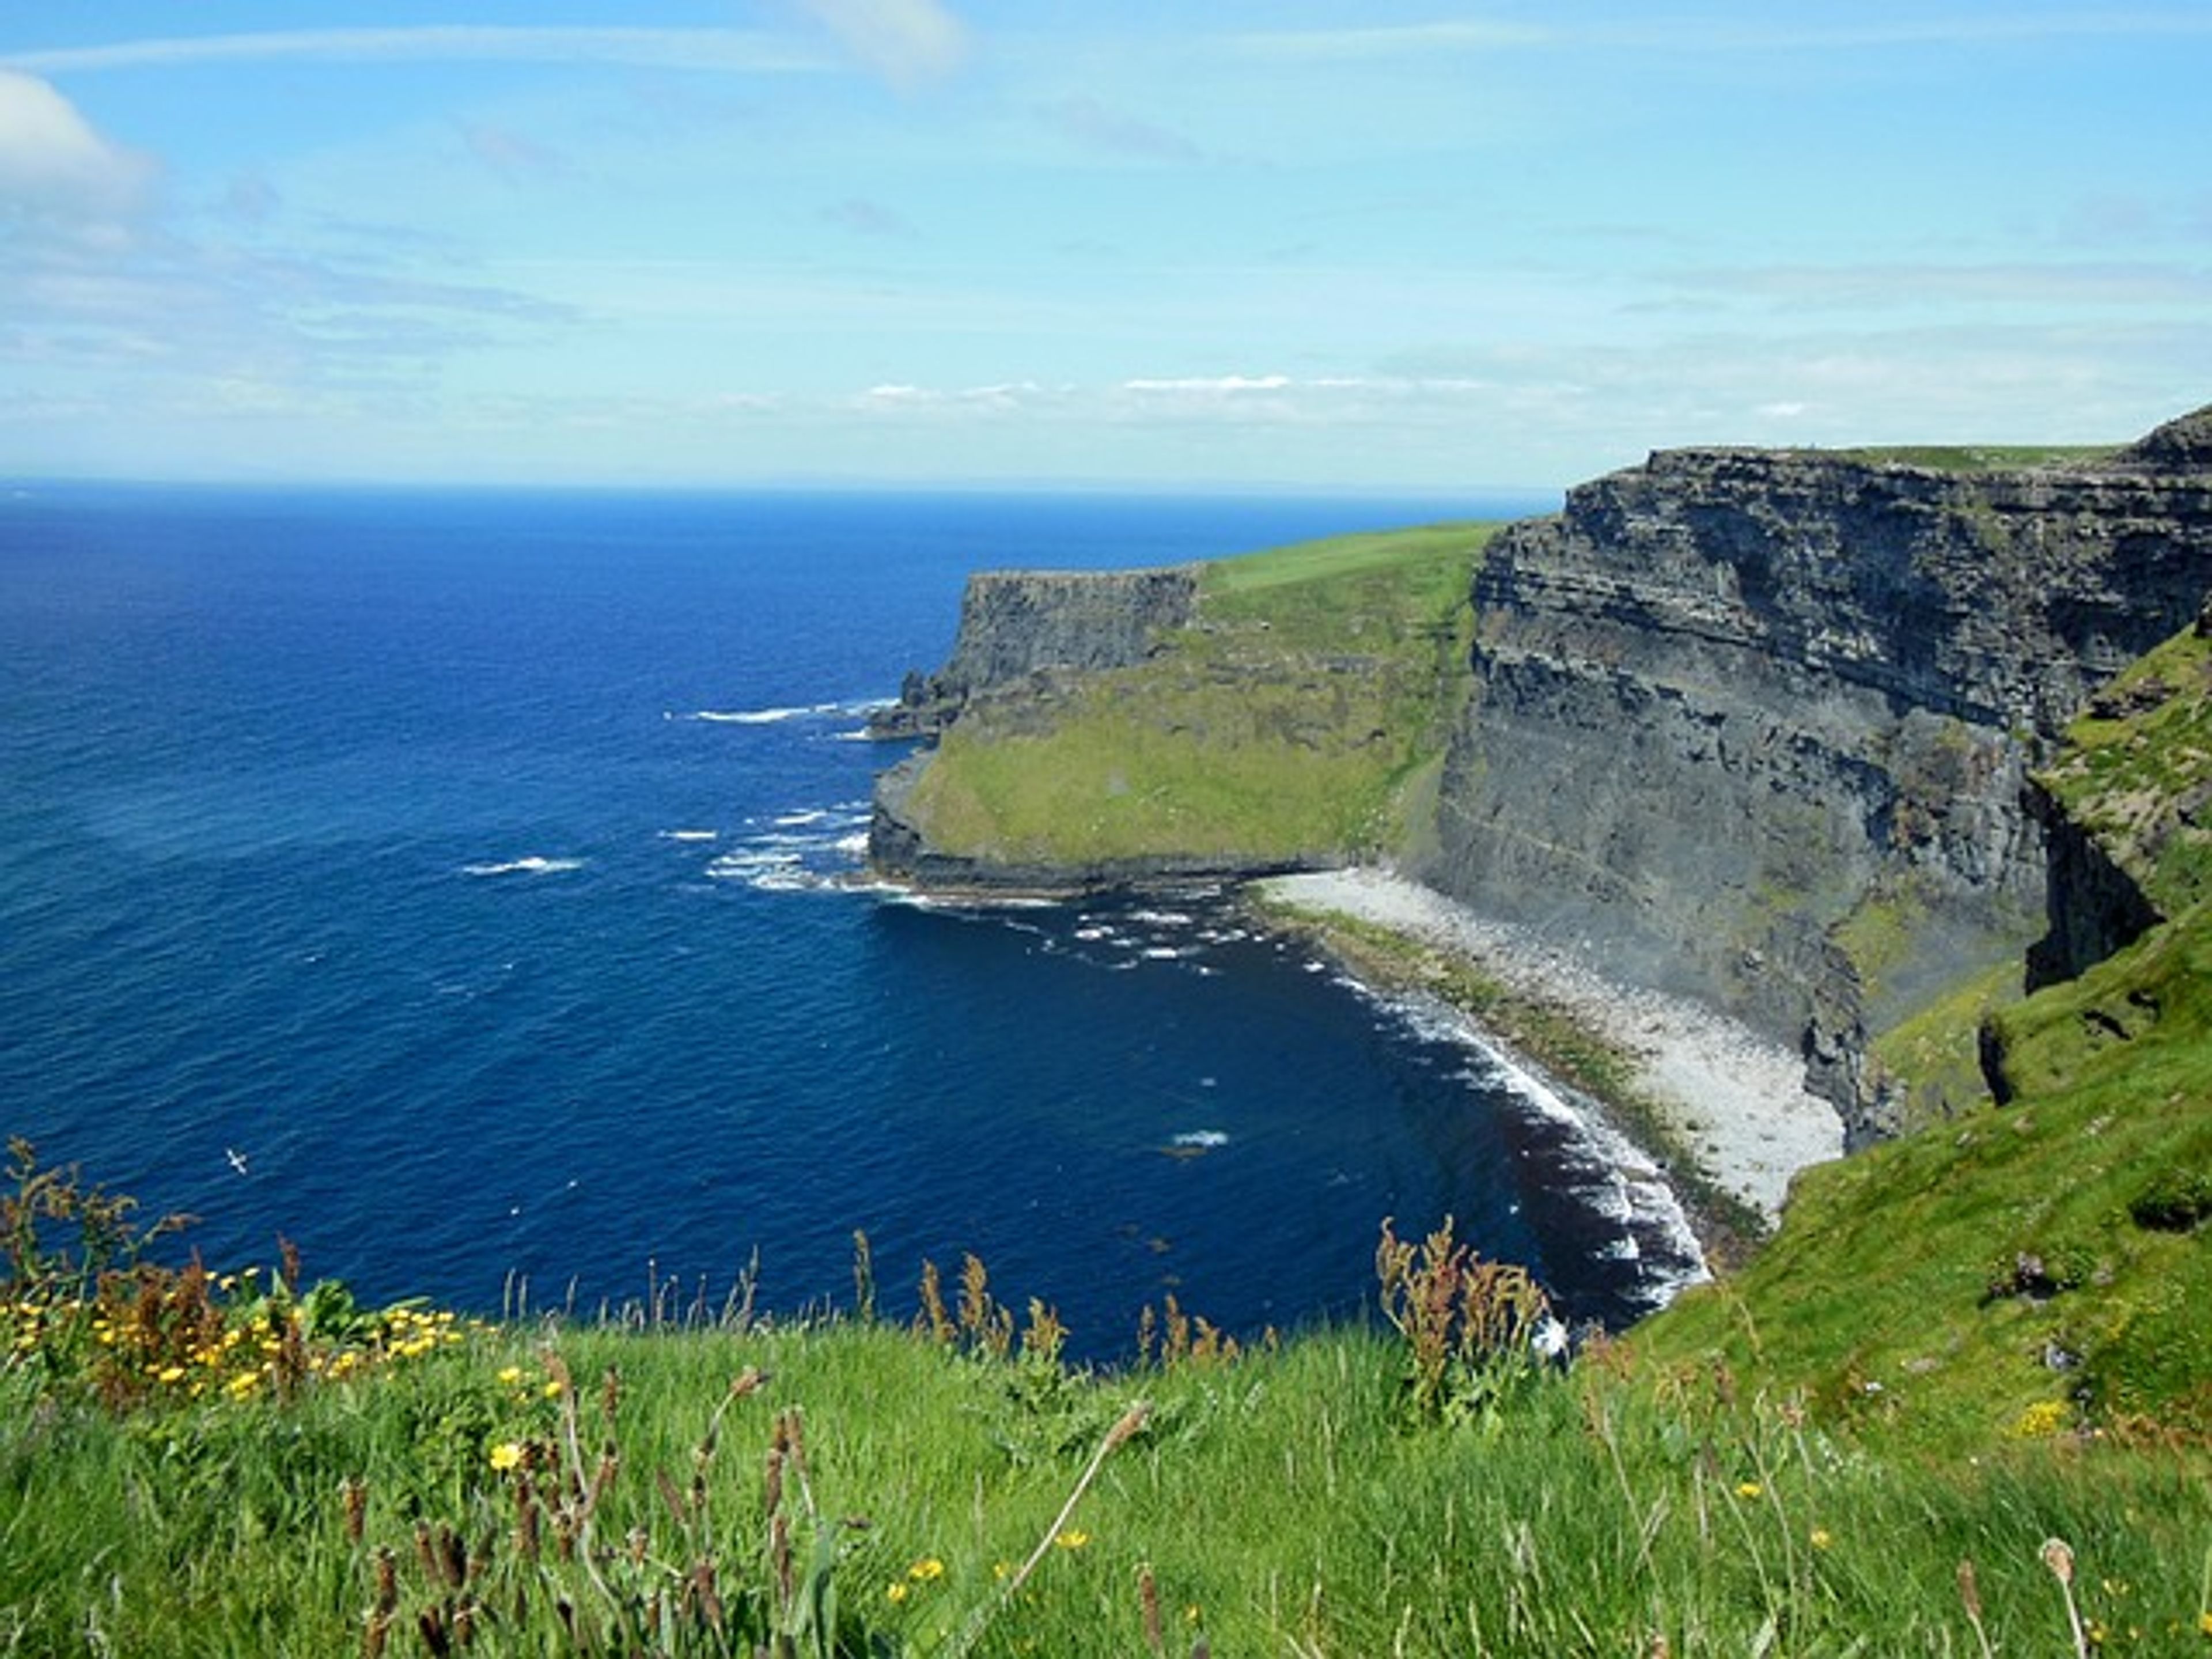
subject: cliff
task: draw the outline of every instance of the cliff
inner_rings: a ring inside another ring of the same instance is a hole
[[[1117,576],[980,576],[969,588],[954,656],[935,677],[915,677],[886,729],[944,735],[879,788],[871,855],[881,868],[924,880],[1068,885],[1174,872],[1285,868],[1387,856],[1471,908],[1591,948],[1618,978],[1705,1001],[1796,1046],[1859,1142],[1895,1129],[1904,1106],[1868,1058],[1869,1041],[1940,989],[2035,949],[2038,979],[2076,970],[2160,914],[2125,868],[2077,830],[2032,775],[2101,685],[2196,616],[2212,581],[2212,409],[2171,423],[2128,448],[2094,453],[1675,451],[1574,489],[1559,515],[1423,544],[1401,537],[1271,564]]]
[[[870,732],[880,738],[927,737],[942,731],[972,699],[1033,679],[1131,666],[1147,659],[1163,635],[1189,623],[1196,605],[1198,568],[1183,566],[1121,572],[987,572],[974,574],[966,584],[953,654],[935,674],[908,673],[899,701],[873,715]]]
[[[1975,470],[1845,453],[1677,451],[1572,490],[1561,515],[1510,526],[1495,539],[1475,583],[1474,690],[1452,743],[1425,879],[1478,909],[1589,944],[1626,977],[1707,1000],[1805,1048],[1814,1077],[1859,1139],[1893,1127],[1897,1108],[1864,1063],[1866,1036],[1973,967],[2014,957],[2045,930],[2095,939],[2124,893],[2051,884],[2045,823],[2028,807],[2028,772],[2097,686],[2195,616],[2212,579],[2212,479],[2202,413],[2110,456],[2050,465]]]
[[[1432,781],[1466,673],[1469,574],[1488,527],[1445,526],[1331,539],[1194,568],[1109,574],[990,574],[970,580],[953,657],[936,675],[909,677],[906,693],[875,728],[885,735],[937,738],[879,781],[869,840],[873,867],[924,884],[1066,889],[1170,877],[1253,873],[1340,864],[1385,853],[1404,840],[1422,781]]]

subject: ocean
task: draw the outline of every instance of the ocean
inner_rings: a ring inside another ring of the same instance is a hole
[[[1449,1213],[1485,1254],[1526,1262],[1574,1316],[1619,1322],[1664,1297],[1684,1265],[1620,1220],[1601,1158],[1522,1077],[1437,1010],[1377,1000],[1206,889],[1059,906],[957,907],[855,885],[872,775],[903,751],[860,737],[867,708],[949,651],[963,577],[977,568],[1120,568],[1229,554],[1351,529],[1507,514],[1522,503],[1043,495],[407,492],[40,484],[0,493],[0,1128],[144,1206],[198,1218],[180,1242],[221,1267],[274,1261],[278,1237],[373,1302],[419,1295],[459,1309],[721,1305],[745,1274],[764,1312],[852,1306],[854,1231],[872,1241],[880,1312],[906,1317],[925,1258],[952,1278],[972,1251],[1009,1304],[1051,1304],[1091,1358],[1127,1352],[1141,1309],[1166,1297],[1240,1335],[1361,1314],[1382,1219],[1417,1234]]]

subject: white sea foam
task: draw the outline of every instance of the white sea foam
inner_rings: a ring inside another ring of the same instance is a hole
[[[1170,1139],[1174,1146],[1205,1149],[1213,1149],[1227,1145],[1231,1137],[1224,1132],[1214,1129],[1198,1129],[1178,1133]]]
[[[869,836],[866,831],[841,837],[831,843],[833,849],[842,854],[856,858],[868,851]]]
[[[825,809],[802,809],[777,815],[769,821],[779,828],[799,828],[822,823],[829,815]]]
[[[832,717],[865,717],[890,704],[890,699],[866,699],[737,710],[699,709],[684,715],[669,714],[667,718],[685,719],[708,723],[751,726],[777,724],[795,720]],[[866,737],[864,731],[851,735]]]
[[[659,838],[678,842],[711,842],[719,839],[719,832],[713,830],[694,829],[681,829],[660,831]]]
[[[773,872],[797,870],[802,862],[796,853],[768,849],[754,849],[727,853],[718,857],[707,866],[704,874],[713,879],[757,880]]]
[[[716,724],[758,725],[775,724],[806,716],[839,712],[839,705],[832,704],[775,707],[749,710],[729,711],[702,709],[693,712],[690,718],[700,721]]]
[[[543,875],[572,871],[584,866],[585,860],[571,858],[550,858],[539,855],[528,855],[516,860],[473,864],[463,866],[463,872],[474,877],[494,877],[516,874]]]

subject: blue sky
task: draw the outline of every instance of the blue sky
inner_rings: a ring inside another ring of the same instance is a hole
[[[104,2],[0,11],[0,474],[720,485],[933,482],[1449,489],[1565,484],[1676,444],[2120,440],[2212,396],[2212,3],[2100,0],[628,0],[339,4]]]

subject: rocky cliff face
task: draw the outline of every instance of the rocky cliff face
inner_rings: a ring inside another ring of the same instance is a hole
[[[954,652],[945,665],[933,675],[909,674],[898,702],[876,714],[870,729],[885,738],[927,736],[942,729],[972,698],[1044,675],[1126,667],[1144,660],[1161,635],[1189,622],[1196,605],[1197,574],[1194,566],[1111,572],[986,572],[972,575],[966,585]]]
[[[2100,684],[2195,616],[2212,575],[2212,410],[2094,465],[1970,473],[1799,452],[1678,451],[1573,490],[1561,515],[1512,526],[1496,539],[1476,584],[1475,694],[1453,742],[1425,878],[1477,908],[1589,943],[1626,976],[1705,999],[1804,1046],[1815,1078],[1861,1138],[1882,1129],[1886,1108],[1861,1061],[1864,1034],[1962,969],[2019,949],[2042,929],[2046,896],[2045,833],[2024,804],[2027,768]]]

